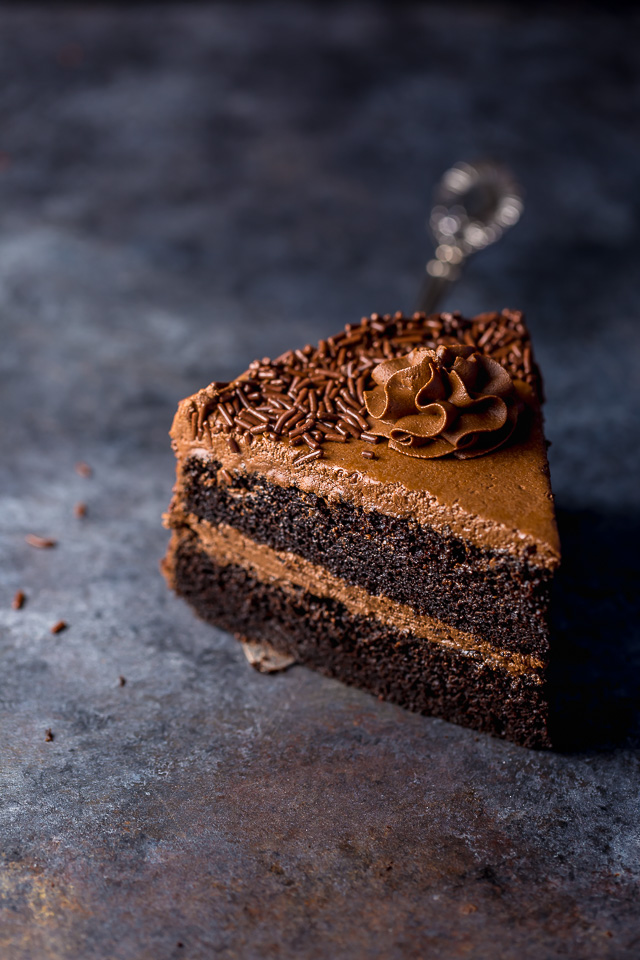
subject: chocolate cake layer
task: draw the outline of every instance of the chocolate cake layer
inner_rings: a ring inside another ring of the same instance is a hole
[[[365,689],[382,698],[428,715],[434,715],[530,746],[549,746],[544,688],[538,674],[511,672],[489,661],[480,651],[453,649],[405,631],[396,630],[372,616],[356,616],[340,600],[317,596],[294,584],[285,585],[263,582],[236,563],[219,564],[206,554],[191,529],[175,531],[165,568],[171,584],[206,621],[251,640],[270,643],[274,648],[327,675]]]
[[[219,483],[219,463],[192,456],[181,465],[180,497],[173,510],[216,524],[223,523],[276,550],[291,551],[372,594],[390,598],[501,647],[546,658],[548,649],[547,613],[551,572],[505,552],[481,549],[465,541],[407,519],[369,511],[341,501],[330,501],[293,487],[272,484],[257,474],[235,473],[230,482]]]
[[[215,526],[190,516],[187,528],[197,536],[199,547],[215,564],[241,566],[260,581],[286,588],[290,585],[300,587],[317,597],[332,599],[342,603],[353,616],[373,617],[397,631],[406,632],[455,649],[480,654],[486,660],[514,674],[529,673],[540,678],[545,664],[535,656],[506,650],[426,615],[418,614],[409,607],[383,596],[376,596],[333,575],[324,567],[312,563],[289,551],[276,551],[266,545],[257,543],[235,529],[224,524]],[[185,535],[184,526],[177,529],[179,537]]]

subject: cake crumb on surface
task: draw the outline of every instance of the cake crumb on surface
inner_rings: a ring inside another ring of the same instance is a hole
[[[57,540],[53,538],[41,537],[34,534],[27,534],[24,540],[30,545],[39,549],[46,549],[54,547],[57,545]]]
[[[45,732],[45,742],[52,742],[54,739],[54,735],[51,728],[47,728]]]
[[[18,590],[15,594],[13,598],[11,606],[15,610],[19,610],[23,607],[26,600],[26,596],[22,590]]]
[[[83,461],[76,462],[75,468],[76,472],[81,476],[85,478],[91,477],[93,472],[91,467],[87,463]]]
[[[78,502],[74,507],[74,515],[78,518],[82,518],[86,516],[87,512],[87,505],[83,502]]]

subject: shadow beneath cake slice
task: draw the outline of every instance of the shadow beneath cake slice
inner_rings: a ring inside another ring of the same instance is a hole
[[[551,737],[556,749],[562,751],[607,750],[640,742],[640,516],[565,510],[559,508],[558,518],[564,561],[555,581],[552,614],[552,654],[550,671]]]

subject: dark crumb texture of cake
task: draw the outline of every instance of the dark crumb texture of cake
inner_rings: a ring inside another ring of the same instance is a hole
[[[483,550],[455,537],[446,536],[416,522],[362,509],[344,502],[330,502],[294,487],[281,487],[256,474],[239,474],[231,484],[217,485],[217,464],[194,456],[183,464],[181,506],[186,512],[214,525],[226,524],[275,550],[292,552],[375,595],[387,597],[504,648],[534,654],[546,660],[548,652],[547,612],[552,573],[545,567],[535,565],[535,553],[529,563],[502,551]]]
[[[292,446],[302,447],[298,463],[323,457],[323,444],[328,441],[346,443],[355,437],[376,444],[380,438],[370,434],[364,395],[373,368],[384,361],[406,356],[415,347],[435,348],[453,344],[470,346],[501,364],[514,380],[526,382],[541,399],[541,378],[533,359],[529,337],[520,311],[503,310],[467,318],[458,313],[445,313],[429,316],[419,313],[407,317],[401,313],[364,317],[359,324],[347,324],[344,331],[320,341],[318,345],[288,351],[274,360],[267,358],[254,361],[244,375],[231,383],[219,383],[217,395],[201,406],[193,405],[191,415],[193,439],[202,438],[205,430],[227,434],[234,445],[237,439],[263,435],[269,438],[287,437]]]
[[[253,641],[269,643],[282,654],[289,654],[305,665],[417,712],[433,715],[531,747],[548,747],[546,688],[532,674],[515,674],[489,664],[478,654],[452,650],[404,632],[395,632],[372,617],[355,617],[338,601],[319,598],[295,586],[284,589],[257,581],[244,569],[235,565],[219,566],[200,550],[196,537],[186,529],[174,535],[174,547],[167,563],[173,585],[205,621]]]

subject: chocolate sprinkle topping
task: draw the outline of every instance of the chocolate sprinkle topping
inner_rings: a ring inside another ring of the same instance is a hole
[[[67,628],[67,623],[63,620],[61,620],[56,623],[49,629],[52,634],[57,634],[61,632]]]
[[[241,378],[229,384],[217,384],[218,397],[201,408],[193,406],[192,425],[194,439],[202,437],[208,417],[217,431],[229,435],[228,443],[232,451],[239,452],[238,438],[250,444],[253,437],[287,438],[292,446],[302,445],[309,451],[296,459],[297,464],[322,457],[324,442],[349,442],[352,438],[374,444],[380,439],[371,435],[364,400],[364,390],[371,385],[371,369],[386,360],[405,356],[417,346],[434,349],[443,344],[463,344],[474,347],[500,363],[513,378],[527,382],[540,395],[540,382],[520,311],[503,310],[466,319],[456,312],[427,316],[419,312],[408,317],[401,313],[365,316],[358,325],[347,324],[344,331],[319,342],[316,348],[308,344],[301,349],[286,352],[276,359],[265,358],[253,362]],[[365,452],[366,459],[375,459],[375,455]]]

